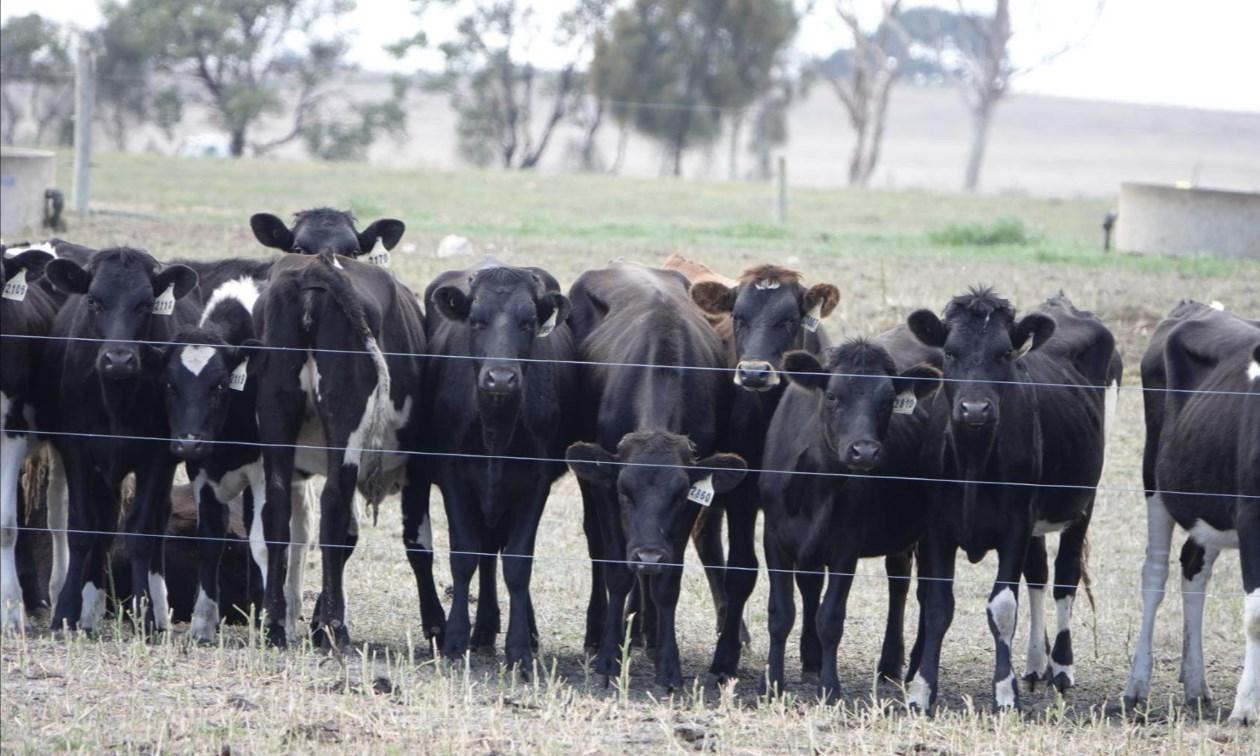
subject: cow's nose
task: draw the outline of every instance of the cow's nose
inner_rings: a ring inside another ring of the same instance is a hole
[[[139,357],[134,351],[122,349],[111,349],[106,351],[101,355],[99,368],[105,376],[113,378],[125,378],[135,374],[139,367]]]
[[[510,368],[492,367],[482,371],[480,384],[482,389],[491,392],[513,392],[519,387],[519,372]]]
[[[170,445],[171,451],[176,457],[185,460],[194,460],[202,458],[206,453],[209,446],[204,439],[193,434],[185,434],[172,440]]]
[[[757,361],[748,360],[739,362],[736,368],[735,383],[748,390],[766,390],[777,384],[777,375],[772,365],[766,361]]]
[[[864,472],[873,468],[878,463],[881,451],[881,443],[871,440],[856,441],[850,445],[846,455],[846,463],[853,469]]]
[[[960,402],[961,410],[961,418],[964,423],[975,426],[980,426],[989,424],[993,418],[993,412],[992,403],[986,400],[972,401],[965,400]]]
[[[653,574],[658,573],[666,562],[668,555],[663,549],[649,547],[635,550],[632,556],[633,567],[639,572],[645,574]]]

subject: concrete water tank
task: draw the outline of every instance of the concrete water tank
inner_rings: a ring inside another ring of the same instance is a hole
[[[25,241],[14,236],[29,231],[38,231],[43,218],[45,190],[55,187],[55,153],[51,151],[9,147],[0,147],[0,235],[11,241]]]
[[[1139,183],[1123,183],[1120,189],[1118,211],[1117,248],[1124,251],[1178,255],[1211,254],[1219,257],[1260,259],[1260,193]]]

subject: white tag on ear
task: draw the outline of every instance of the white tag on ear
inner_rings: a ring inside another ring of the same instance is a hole
[[[154,315],[169,316],[173,314],[175,307],[174,285],[172,282],[162,294],[158,296],[154,302],[152,311]]]
[[[802,317],[802,324],[805,329],[811,333],[816,332],[821,320],[821,303],[817,303]]]
[[[704,507],[708,507],[712,504],[715,493],[712,482],[712,474],[702,479],[695,482],[690,488],[688,492],[687,499],[697,503]]]
[[[29,287],[26,281],[26,269],[22,268],[4,284],[2,298],[19,302],[24,301]]]
[[[228,385],[231,390],[240,391],[244,390],[247,380],[247,372],[248,358],[244,358],[240,363],[232,372],[229,377]]]
[[[917,399],[913,390],[908,390],[896,396],[893,405],[893,412],[896,414],[912,414],[917,406]]]
[[[538,337],[546,337],[553,331],[556,325],[557,310],[553,309],[552,313],[546,321],[540,325],[537,334]]]
[[[1209,305],[1210,308],[1217,311],[1224,311],[1226,308],[1224,304],[1218,300],[1213,300]]]
[[[1033,335],[1029,335],[1019,349],[1015,352],[1015,359],[1021,358],[1028,354],[1032,349],[1035,338]]]
[[[373,248],[366,257],[367,262],[380,267],[389,269],[391,261],[391,254],[385,247],[382,240],[378,237]]]

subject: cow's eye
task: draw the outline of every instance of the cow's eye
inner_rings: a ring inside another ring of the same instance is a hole
[[[305,254],[306,250],[302,246],[298,245],[294,245],[292,248],[292,252],[300,254]]]
[[[1015,351],[1012,349],[1008,349],[1002,354],[1002,358],[1009,361],[1014,359],[1015,355]]]
[[[225,379],[216,385],[216,391],[221,392],[225,392],[228,388],[228,383],[227,379]]]
[[[948,349],[944,351],[944,358],[947,360],[954,360],[957,356],[955,352]]]
[[[794,318],[788,318],[781,321],[779,325],[780,327],[785,329],[794,327],[796,322]]]
[[[519,326],[520,330],[532,333],[536,329],[537,321],[533,319],[525,321],[520,321]]]
[[[474,320],[470,320],[469,323],[471,329],[476,331],[480,331],[486,329],[486,324],[484,321]]]
[[[825,398],[828,403],[834,403],[838,401],[838,396],[830,391],[825,394]]]
[[[87,299],[87,304],[90,310],[95,313],[100,313],[103,309],[103,305],[97,298],[90,296]]]

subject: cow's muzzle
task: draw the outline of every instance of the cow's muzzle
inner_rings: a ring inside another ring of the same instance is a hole
[[[843,461],[848,468],[856,472],[865,473],[875,468],[880,461],[882,448],[881,444],[877,441],[871,440],[860,440],[849,445],[844,454]]]
[[[773,365],[767,361],[759,360],[745,360],[739,362],[735,368],[734,377],[735,384],[747,390],[758,391],[765,391],[773,388],[779,384],[780,378]]]
[[[650,547],[632,549],[630,556],[631,568],[637,573],[643,575],[652,575],[659,574],[670,561],[668,551],[662,548]]]
[[[982,428],[992,425],[996,420],[996,414],[993,403],[988,400],[960,400],[955,404],[953,416],[956,422],[972,428]]]
[[[98,357],[97,364],[98,372],[107,378],[118,380],[134,377],[139,371],[141,365],[139,356],[136,350],[117,348],[110,348],[102,351]]]
[[[202,437],[194,434],[184,434],[172,440],[170,446],[172,453],[181,460],[198,460],[204,458],[209,451],[211,445]]]
[[[508,367],[495,366],[482,368],[478,378],[478,387],[480,391],[493,395],[513,395],[520,391],[521,385],[520,370]]]

